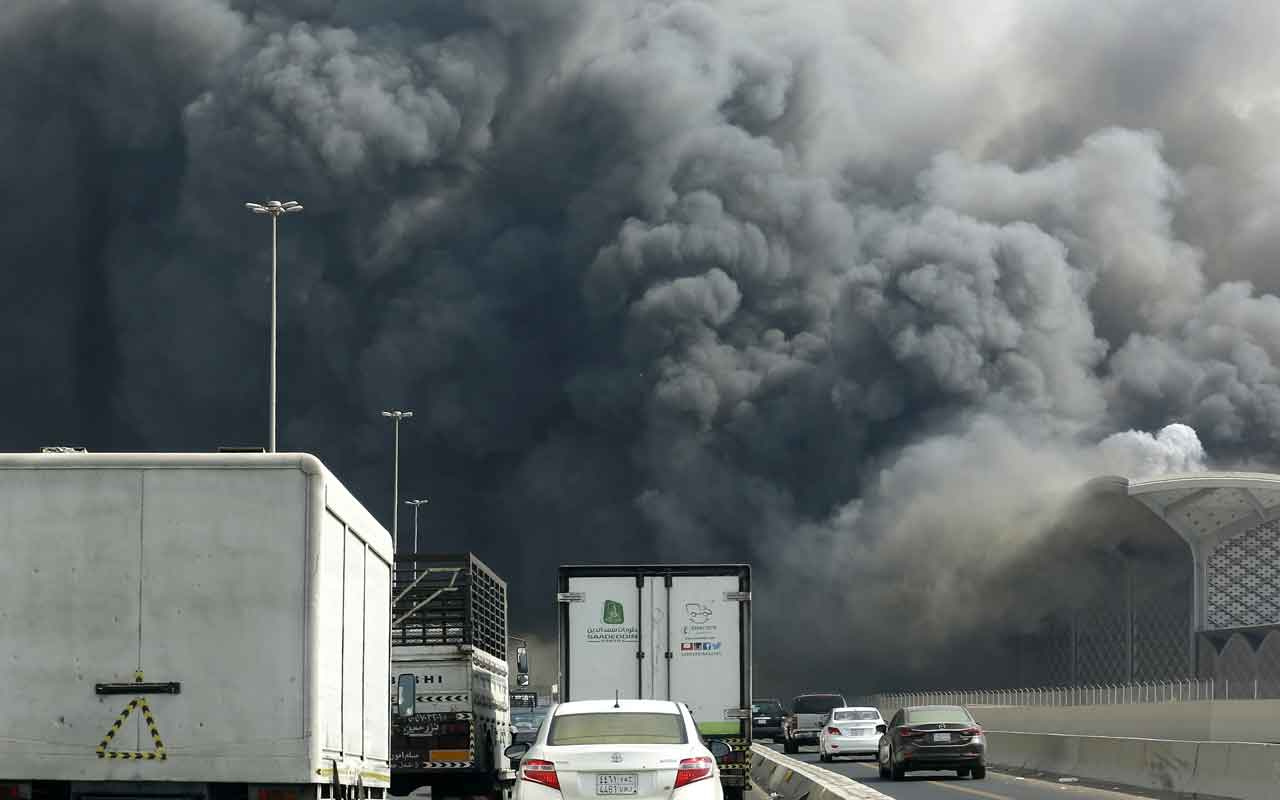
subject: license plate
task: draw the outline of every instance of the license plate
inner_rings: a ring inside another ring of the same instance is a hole
[[[932,736],[932,741],[937,742],[951,742],[951,733],[933,733]]]
[[[755,718],[755,724],[759,725],[763,725],[767,724],[768,720],[767,718]]]
[[[637,776],[633,774],[598,774],[597,779],[597,795],[637,795]]]

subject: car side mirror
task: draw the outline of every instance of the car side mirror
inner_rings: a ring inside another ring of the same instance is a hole
[[[512,744],[505,748],[504,754],[508,759],[515,760],[522,759],[527,753],[530,748],[530,743],[522,742]]]
[[[878,724],[876,727],[876,732],[882,734],[887,733],[887,724]]]
[[[708,742],[707,747],[713,756],[718,760],[727,756],[732,752],[730,746],[721,740],[715,739]]]

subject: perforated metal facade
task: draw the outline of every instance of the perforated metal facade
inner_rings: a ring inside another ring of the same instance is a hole
[[[1212,552],[1207,562],[1206,627],[1210,629],[1228,629],[1280,623],[1280,520],[1272,520],[1221,542]]]

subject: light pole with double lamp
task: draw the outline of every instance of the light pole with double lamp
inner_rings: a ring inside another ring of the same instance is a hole
[[[394,451],[393,462],[394,466],[393,499],[393,544],[396,552],[400,552],[400,546],[398,538],[399,476],[399,434],[400,424],[403,420],[412,418],[414,412],[402,410],[385,410],[381,412],[382,416],[394,419]]]
[[[269,445],[268,452],[276,453],[277,437],[276,432],[277,402],[277,223],[280,216],[303,211],[303,207],[296,201],[284,202],[274,200],[261,204],[249,202],[244,206],[255,214],[271,215],[272,221],[271,301],[270,352],[269,425]]]

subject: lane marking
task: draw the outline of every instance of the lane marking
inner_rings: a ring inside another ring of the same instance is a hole
[[[934,781],[930,781],[929,785],[936,786],[985,798],[992,800],[1014,800],[1014,798],[981,790],[946,782]]]

